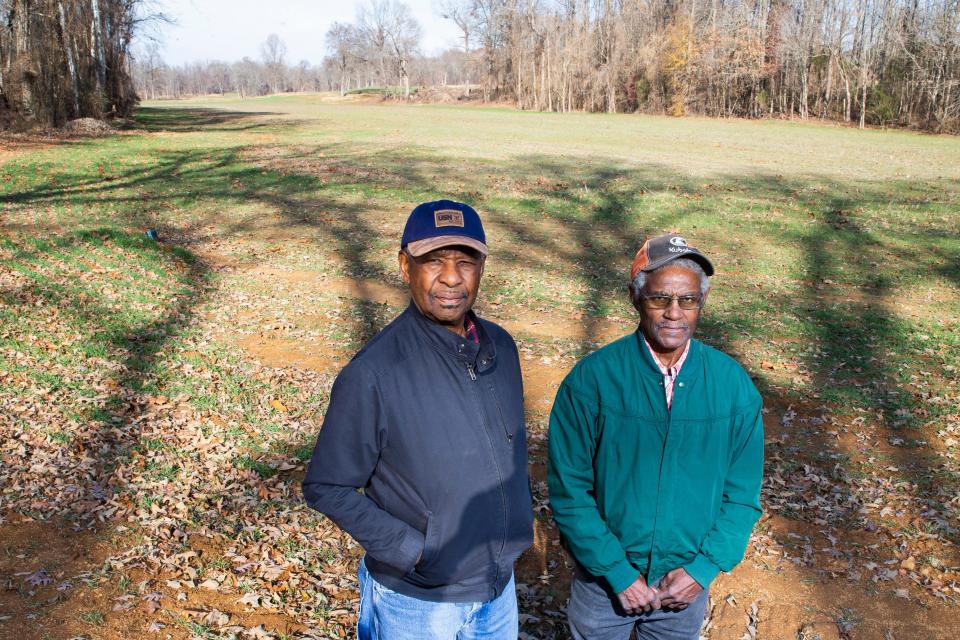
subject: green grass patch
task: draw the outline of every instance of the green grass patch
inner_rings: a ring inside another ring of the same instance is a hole
[[[257,460],[249,456],[244,455],[240,457],[234,462],[234,466],[240,469],[247,469],[255,471],[262,478],[267,479],[275,476],[278,471],[266,463]]]

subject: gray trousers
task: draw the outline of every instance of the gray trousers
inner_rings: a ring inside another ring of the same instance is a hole
[[[578,565],[575,570],[571,588],[571,596],[567,611],[572,637],[576,640],[628,640],[635,627],[638,640],[698,640],[708,601],[708,590],[704,589],[687,608],[679,611],[663,609],[637,615],[629,615],[624,612],[618,599],[604,579],[590,575]]]

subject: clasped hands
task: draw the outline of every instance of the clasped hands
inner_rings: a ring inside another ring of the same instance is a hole
[[[677,610],[685,609],[697,596],[703,589],[683,568],[676,568],[665,575],[656,586],[648,586],[642,574],[626,589],[618,594],[621,605],[627,614],[636,615],[662,608]]]

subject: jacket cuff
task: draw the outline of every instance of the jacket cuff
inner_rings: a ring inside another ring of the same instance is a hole
[[[634,567],[630,563],[627,559],[623,559],[603,575],[615,593],[620,593],[627,589],[640,576],[640,572]]]
[[[395,566],[406,574],[413,571],[425,547],[425,536],[413,527],[408,527],[396,554],[396,562]]]
[[[706,589],[720,571],[719,567],[701,553],[698,553],[692,561],[683,567],[686,571],[702,588]]]

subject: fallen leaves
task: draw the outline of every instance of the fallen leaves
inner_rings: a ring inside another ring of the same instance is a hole
[[[199,588],[215,591],[219,591],[221,584],[217,581],[212,579],[208,579],[199,584]]]
[[[245,594],[236,601],[239,603],[245,605],[254,609],[261,607],[261,596],[254,592],[250,592]]]
[[[45,586],[53,582],[53,578],[47,573],[46,569],[42,568],[28,574],[19,573],[14,575],[26,575],[25,582],[29,585],[39,587]]]

